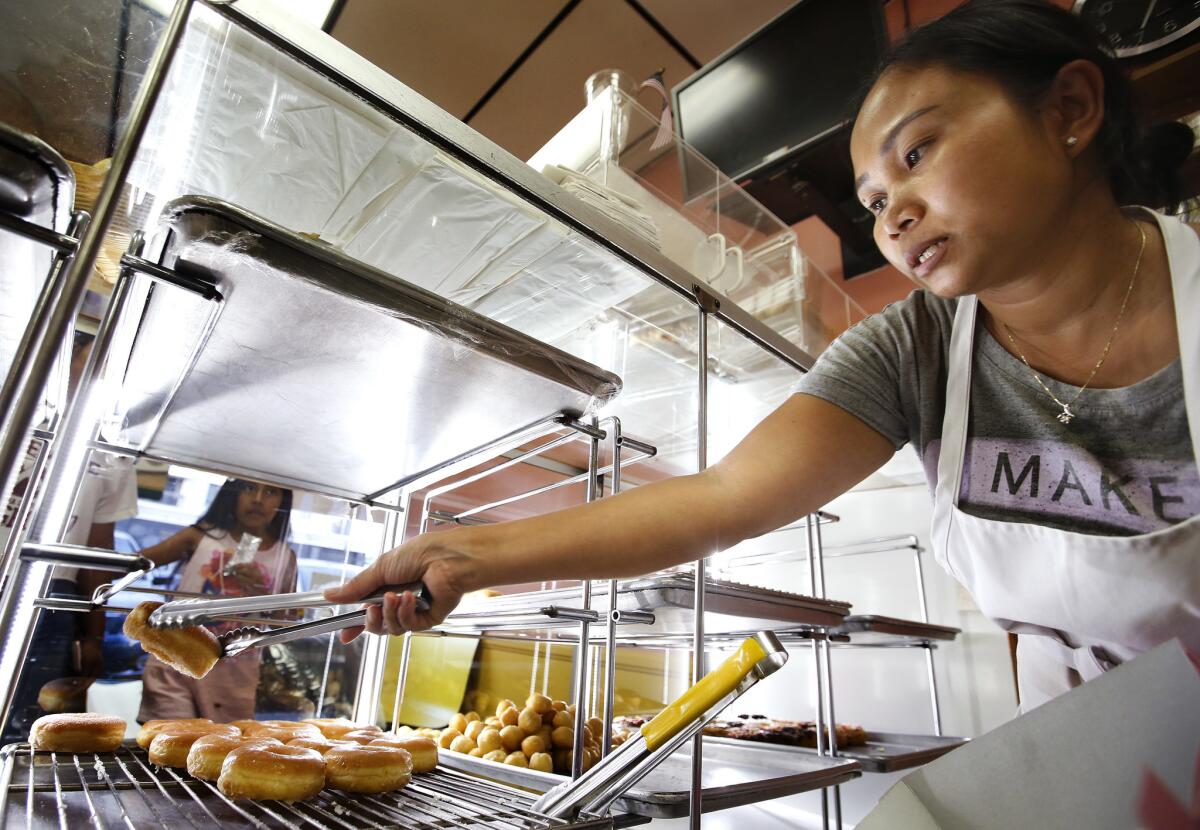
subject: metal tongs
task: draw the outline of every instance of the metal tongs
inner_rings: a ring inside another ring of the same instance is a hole
[[[620,797],[698,732],[732,702],[760,680],[775,672],[786,663],[789,655],[773,632],[761,631],[743,642],[736,652],[642,727],[639,732],[613,751],[577,780],[561,784],[548,791],[532,805],[531,810],[559,819],[573,819],[583,814],[603,814]]]
[[[223,617],[288,610],[330,607],[347,604],[326,600],[322,591],[242,597],[192,598],[168,602],[153,611],[147,621],[154,628],[177,628],[208,623]],[[230,657],[252,648],[257,648],[323,634],[365,624],[367,609],[360,609],[312,621],[266,630],[253,626],[240,627],[218,635],[223,657]],[[418,611],[428,610],[432,600],[429,590],[422,581],[400,585],[386,586],[368,596],[353,602],[367,605],[381,604],[386,593],[411,591],[415,597]]]

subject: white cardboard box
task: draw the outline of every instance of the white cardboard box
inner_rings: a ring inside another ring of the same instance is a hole
[[[1166,644],[981,737],[905,777],[886,794],[875,809],[857,826],[857,830],[1059,830],[1128,830],[1146,826],[1139,818],[1138,805],[1147,771],[1155,775],[1186,810],[1199,809],[1192,801],[1200,755],[1200,670],[1177,641]]]

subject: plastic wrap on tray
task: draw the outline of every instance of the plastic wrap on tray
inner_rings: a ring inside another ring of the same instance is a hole
[[[176,461],[198,463],[331,493],[359,496],[388,488],[475,448],[563,413],[582,417],[618,394],[620,378],[389,275],[365,266],[324,245],[297,236],[230,205],[200,197],[175,202],[168,213],[162,264],[213,285],[223,299],[211,302],[169,286],[140,294],[145,310],[127,314],[123,337],[134,327],[131,360],[118,371],[136,392],[124,397],[124,439]]]

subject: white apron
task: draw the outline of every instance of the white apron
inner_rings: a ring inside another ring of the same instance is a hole
[[[1019,634],[1017,664],[1022,712],[1026,711],[1176,636],[1188,647],[1200,650],[1200,515],[1151,533],[1129,537],[1107,537],[1060,530],[1032,524],[989,520],[966,514],[958,508],[967,432],[973,346],[978,302],[972,295],[958,302],[949,350],[948,381],[932,522],[932,546],[937,560],[968,589],[980,610],[1004,629]],[[1182,222],[1153,213],[1164,235],[1172,282],[1180,346],[1184,399],[1194,454],[1200,452],[1200,237]]]

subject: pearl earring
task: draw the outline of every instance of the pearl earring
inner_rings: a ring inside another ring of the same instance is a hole
[[[1074,136],[1070,136],[1066,138],[1065,142],[1068,147],[1074,147],[1078,142],[1078,138]]]

